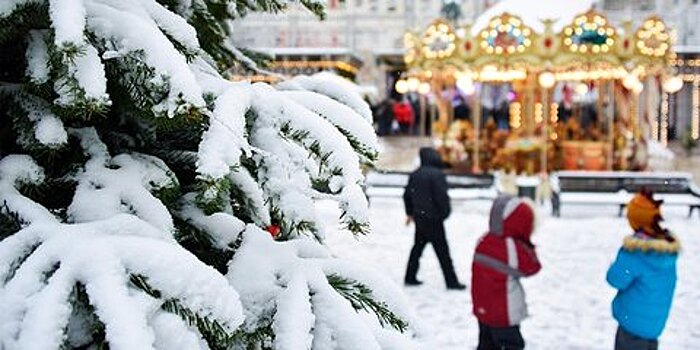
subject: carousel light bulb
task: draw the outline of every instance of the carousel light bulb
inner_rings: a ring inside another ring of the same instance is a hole
[[[639,80],[634,74],[628,74],[622,81],[622,85],[628,90],[632,90],[635,86]]]
[[[546,71],[541,73],[538,77],[538,81],[541,87],[547,89],[551,88],[555,85],[556,79],[553,73],[548,71]]]
[[[420,94],[425,95],[427,95],[431,90],[430,84],[426,82],[421,82],[418,87],[417,90]]]
[[[475,88],[474,84],[472,80],[469,76],[462,76],[457,79],[457,80],[456,84],[458,89],[467,95],[471,95],[475,92]]]
[[[662,86],[663,90],[668,93],[674,93],[679,91],[683,86],[683,81],[681,77],[677,76],[671,76],[673,77],[669,77],[663,81]]]
[[[637,80],[636,84],[632,87],[631,91],[636,94],[638,95],[639,94],[643,91],[644,87],[644,85],[641,81]]]
[[[418,88],[420,84],[420,80],[414,77],[412,77],[407,80],[407,87],[408,91],[416,91]]]
[[[395,89],[398,93],[403,94],[407,92],[408,90],[408,84],[406,80],[402,79],[399,79],[395,84]]]

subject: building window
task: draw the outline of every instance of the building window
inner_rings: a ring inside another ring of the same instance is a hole
[[[620,10],[624,9],[625,4],[625,0],[606,0],[604,3],[604,9],[609,10]]]

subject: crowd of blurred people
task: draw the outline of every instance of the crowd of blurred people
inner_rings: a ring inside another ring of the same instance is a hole
[[[379,136],[400,135],[417,135],[421,133],[420,122],[420,109],[418,97],[413,94],[399,95],[390,96],[379,103],[372,107],[375,127]],[[426,122],[425,129],[426,135],[430,135],[430,118],[424,118]]]

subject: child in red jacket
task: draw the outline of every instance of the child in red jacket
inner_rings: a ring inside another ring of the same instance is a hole
[[[490,214],[489,232],[480,238],[476,248],[472,266],[472,282],[471,287],[473,307],[473,312],[479,322],[479,343],[478,350],[501,349],[524,349],[524,341],[520,332],[519,324],[527,315],[524,291],[518,278],[534,275],[540,270],[541,266],[530,238],[534,228],[535,212],[530,202],[510,196],[500,196],[494,201]]]

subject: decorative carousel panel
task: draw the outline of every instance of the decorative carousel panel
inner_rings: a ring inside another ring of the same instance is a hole
[[[644,21],[641,27],[636,32],[636,48],[640,54],[647,56],[658,58],[663,58],[669,53],[671,41],[671,37],[664,22],[660,18],[653,16]]]
[[[450,57],[456,50],[456,36],[451,26],[445,20],[437,20],[428,27],[421,40],[421,52],[424,58],[429,59],[445,59]]]
[[[472,36],[471,32],[472,28],[471,25],[467,25],[462,28],[464,35],[461,39],[459,45],[461,49],[460,56],[467,61],[471,61],[479,55],[480,55],[478,48],[478,41],[476,37]]]
[[[559,48],[560,50],[561,42],[558,38],[558,33],[554,32],[553,25],[556,20],[550,19],[544,19],[540,21],[544,24],[544,30],[542,34],[535,40],[537,51],[539,54],[545,57],[551,57],[557,55]]]
[[[615,37],[616,33],[615,28],[609,25],[607,19],[602,15],[592,10],[584,14],[578,16],[574,19],[573,23],[563,29],[563,42],[570,52],[584,54],[592,53],[593,54],[606,53],[610,52],[615,42]]]
[[[524,53],[532,44],[532,37],[533,33],[532,29],[526,26],[519,17],[505,13],[500,16],[494,17],[489,23],[488,27],[481,31],[480,36],[480,46],[487,54],[503,55],[520,53]]]

